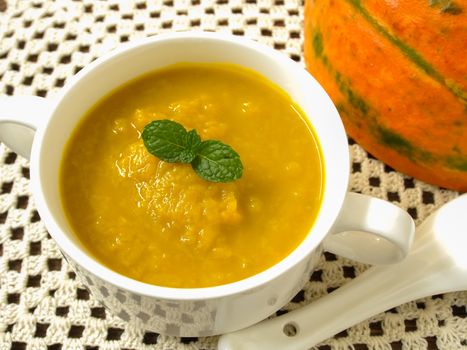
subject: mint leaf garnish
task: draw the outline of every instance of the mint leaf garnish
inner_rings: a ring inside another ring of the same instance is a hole
[[[196,151],[197,147],[201,144],[201,140],[200,137],[197,132],[194,129],[186,133],[185,138],[184,144],[186,148],[185,149],[181,154],[181,158],[183,163],[191,163],[194,159],[196,156]]]
[[[229,182],[238,179],[242,176],[243,168],[239,155],[229,146],[217,140],[209,140],[202,142],[200,137],[194,129],[187,132],[185,128],[179,123],[169,120],[155,120],[146,125],[141,135],[145,146],[149,152],[164,161],[172,163],[191,163],[192,167],[199,176],[206,180],[214,182]]]
[[[239,155],[229,146],[219,141],[213,140],[209,140],[201,143],[201,144],[198,148],[196,157],[191,163],[193,168],[199,176],[206,180],[214,182],[227,182],[235,180],[242,176],[243,168]]]
[[[192,145],[196,143],[195,139],[198,138],[198,143],[202,142],[196,132],[194,132],[195,136],[193,134],[187,135],[189,134],[181,124],[170,120],[155,120],[145,126],[142,134],[142,138],[145,146],[149,152],[164,161],[171,163],[181,162],[182,163],[190,163],[194,159],[196,155],[192,150]]]

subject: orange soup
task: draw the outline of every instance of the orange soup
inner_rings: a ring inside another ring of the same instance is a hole
[[[291,253],[304,239],[309,232],[320,209],[324,179],[323,161],[318,140],[300,109],[282,90],[255,72],[234,65],[185,63],[172,66],[140,77],[115,90],[103,98],[87,113],[70,138],[63,156],[60,178],[61,194],[64,211],[74,232],[88,252],[112,270],[137,280],[160,286],[187,288],[215,286],[240,280],[258,273],[274,265]],[[212,139],[228,144],[238,153],[243,164],[243,176],[236,181],[225,183],[209,182],[198,176],[189,164],[163,162],[148,152],[141,138],[142,129],[152,120],[173,119],[188,130],[195,129],[203,140]]]

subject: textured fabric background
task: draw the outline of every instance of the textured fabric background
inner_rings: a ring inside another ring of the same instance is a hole
[[[0,95],[32,94],[52,98],[72,75],[94,59],[125,41],[169,31],[188,30],[205,30],[226,32],[248,37],[267,44],[283,52],[303,65],[302,46],[303,3],[299,0],[244,0],[84,1],[63,0],[51,1],[0,0]],[[69,268],[41,221],[29,189],[29,163],[1,144],[0,149],[0,350],[45,349],[53,350],[78,349],[94,350],[117,349],[216,349],[217,338],[177,338],[164,336],[131,327],[109,313],[91,296]],[[343,332],[313,348],[321,350],[338,349],[467,349],[467,292],[458,292],[421,299],[382,313]],[[375,159],[349,139],[351,155],[351,189],[391,201],[407,211],[419,222],[441,205],[458,195],[399,174]],[[367,266],[326,253],[304,289],[287,305],[277,315],[299,308],[328,293],[360,274]]]

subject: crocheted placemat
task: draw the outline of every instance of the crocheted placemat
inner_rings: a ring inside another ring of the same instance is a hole
[[[242,35],[267,44],[286,54],[303,65],[302,46],[303,3],[299,0],[213,0],[105,1],[77,0],[46,1],[0,0],[0,94],[54,96],[68,78],[94,59],[125,41],[174,30],[204,30],[219,31]],[[104,309],[77,280],[41,221],[29,189],[29,163],[1,144],[0,149],[0,350],[45,349],[53,350],[66,349],[216,349],[217,338],[177,338],[160,335],[132,327]],[[420,299],[375,316],[317,345],[314,349],[467,349],[467,292],[457,292]],[[441,189],[402,175],[372,157],[350,140],[351,163],[351,190],[388,200],[406,210],[419,222],[441,205],[459,194]],[[277,315],[299,308],[332,291],[358,275],[369,267],[325,252],[306,286]]]

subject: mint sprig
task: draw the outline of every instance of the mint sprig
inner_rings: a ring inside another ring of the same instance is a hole
[[[236,180],[242,176],[243,168],[239,155],[228,145],[216,140],[211,140],[201,141],[200,137],[194,129],[187,132],[185,128],[180,124],[174,121],[168,120],[155,120],[146,125],[142,133],[142,138],[145,146],[150,153],[164,161],[172,163],[191,163],[192,167],[199,176],[208,181],[215,182],[228,182]]]
[[[194,129],[188,133],[181,124],[168,120],[156,120],[146,125],[143,130],[142,137],[145,146],[149,152],[164,161],[171,163],[175,163],[179,162],[184,163],[191,163],[197,154],[193,152],[202,141]]]

